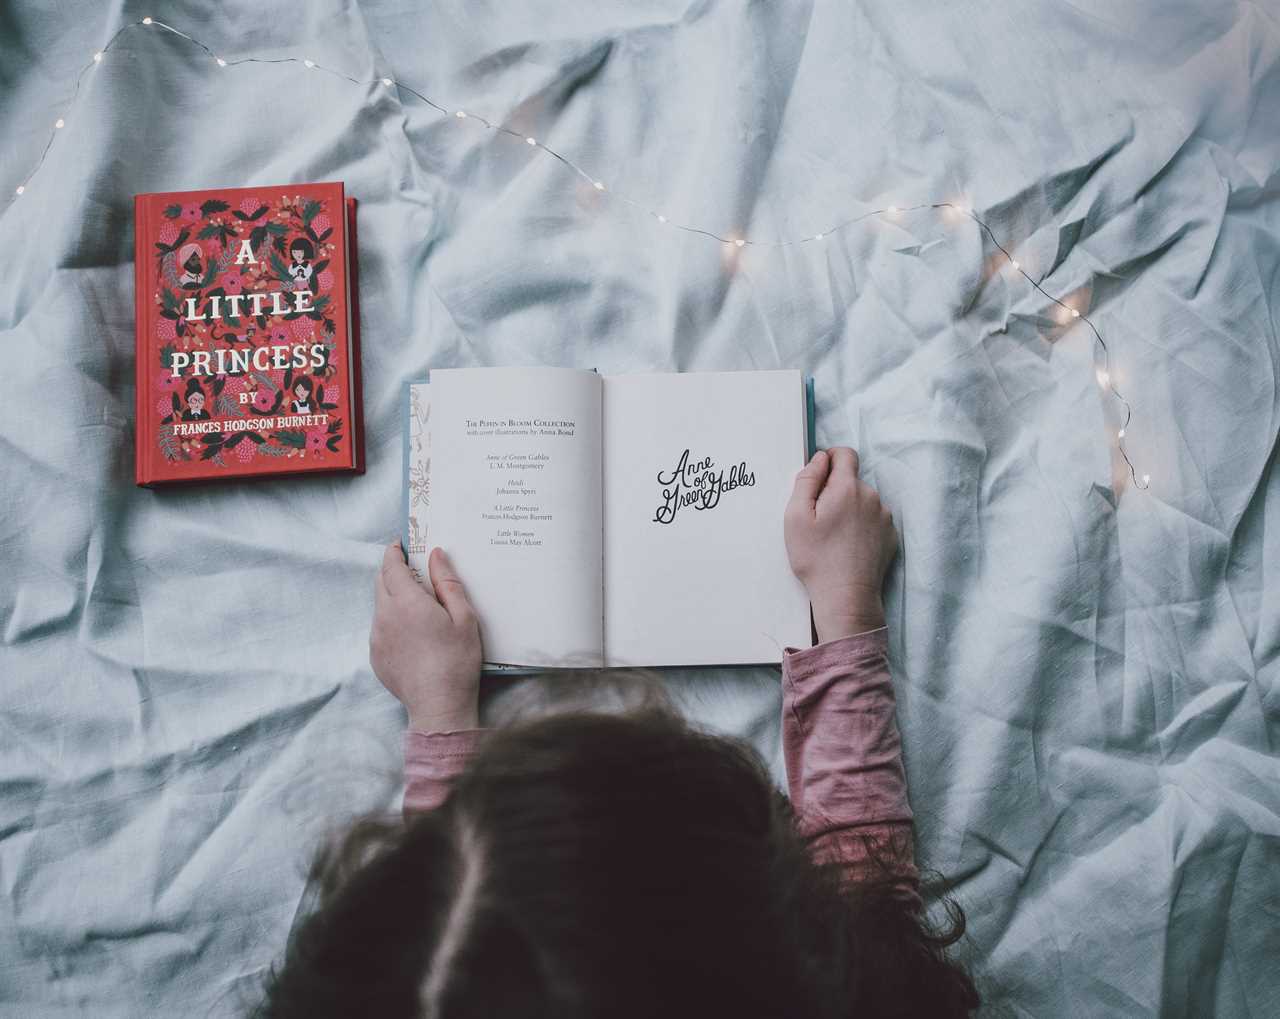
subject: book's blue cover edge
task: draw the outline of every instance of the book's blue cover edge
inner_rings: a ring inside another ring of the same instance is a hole
[[[816,415],[814,385],[814,380],[812,376],[804,376],[806,427],[806,462],[813,457],[816,451]]]

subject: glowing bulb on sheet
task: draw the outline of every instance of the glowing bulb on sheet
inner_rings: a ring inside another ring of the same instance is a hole
[[[391,87],[393,83],[392,79],[388,77],[383,77],[381,80],[383,85],[386,87]]]
[[[530,136],[525,138],[526,144],[533,146],[537,145],[536,139]]]
[[[304,65],[309,69],[313,68],[316,66],[314,61],[310,59],[304,59]]]
[[[103,56],[103,52],[95,52],[93,56],[93,61],[96,63],[101,62]]]
[[[819,233],[814,236],[814,240],[821,241],[825,238],[823,233]]]
[[[746,241],[740,238],[736,238],[733,242],[736,247],[740,248],[744,247]]]
[[[1010,263],[1012,269],[1016,271],[1021,269],[1020,264],[1018,260],[1014,259]]]
[[[65,122],[63,118],[58,118],[55,123],[55,129],[60,129],[65,126]]]
[[[1117,434],[1117,438],[1122,439],[1125,437],[1126,431],[1124,428],[1120,428]]]
[[[657,218],[658,222],[666,224],[667,218],[662,214],[657,214],[656,218]]]
[[[887,207],[886,212],[890,215],[896,215],[899,210],[897,206],[892,204]]]
[[[142,19],[142,23],[145,25],[152,25],[153,19],[149,16],[147,16]]]
[[[227,62],[224,58],[218,57],[216,61],[219,67],[225,68],[227,66]]]
[[[597,180],[593,182],[594,188],[599,191],[605,191],[605,184],[601,181]]]
[[[1111,378],[1110,373],[1105,370],[1099,370],[1097,373],[1097,378],[1099,385],[1105,388],[1109,385]]]
[[[1080,313],[1078,309],[1072,308],[1070,310],[1070,314],[1073,319],[1077,319],[1080,318]]]
[[[455,113],[455,117],[459,119],[465,119],[467,116],[466,112],[462,110],[457,110]]]
[[[1144,486],[1150,484],[1151,474],[1143,474],[1142,477]]]
[[[22,195],[25,190],[25,185],[18,185],[15,190],[17,195]]]
[[[967,216],[971,214],[971,207],[966,203],[959,203],[955,205],[955,211],[961,215]]]

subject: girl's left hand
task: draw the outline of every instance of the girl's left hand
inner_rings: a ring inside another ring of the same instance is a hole
[[[482,654],[477,618],[460,580],[443,550],[435,547],[427,561],[434,595],[417,581],[404,561],[400,543],[387,546],[375,586],[375,610],[370,637],[370,662],[380,682],[407,707],[410,728],[433,733],[476,728],[478,724],[478,692]]]

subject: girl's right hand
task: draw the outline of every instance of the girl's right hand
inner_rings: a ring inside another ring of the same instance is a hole
[[[370,638],[370,661],[377,677],[407,708],[410,728],[427,732],[444,732],[471,729],[478,725],[478,694],[482,655],[481,640],[476,616],[456,571],[442,549],[433,549],[427,564],[433,591],[418,582],[405,562],[399,542],[387,547],[375,586],[375,609]]]
[[[791,568],[804,585],[811,599],[815,629],[819,643],[885,626],[881,592],[885,575],[896,553],[898,541],[890,512],[882,506],[876,490],[858,478],[859,460],[855,449],[839,447],[826,451],[819,450],[796,477],[794,489],[784,515],[784,536]]]

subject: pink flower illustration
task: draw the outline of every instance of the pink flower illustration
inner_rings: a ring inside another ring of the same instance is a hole
[[[172,411],[172,405],[170,400],[166,398],[160,398],[156,404],[156,412],[162,417],[168,416]]]
[[[332,272],[326,269],[318,275],[318,281],[319,287],[323,290],[332,290],[334,283],[334,277]]]
[[[296,339],[303,340],[314,334],[314,323],[307,319],[303,318],[299,318],[292,322],[292,330]]]
[[[306,447],[308,451],[318,453],[324,450],[327,437],[326,432],[322,429],[310,429],[306,431]]]
[[[283,387],[285,371],[274,369],[267,372],[267,374],[274,386],[278,389]]]
[[[239,208],[244,216],[252,218],[254,213],[264,206],[257,196],[247,196],[241,202]],[[262,214],[265,215],[265,208]]]
[[[183,222],[190,223],[197,221],[200,217],[200,211],[199,206],[194,203],[183,204],[180,216]]]
[[[206,254],[210,257],[217,257],[221,255],[222,248],[219,242],[215,239],[210,239],[205,242],[204,247]]]
[[[311,226],[317,235],[322,234],[331,227],[331,222],[327,214],[321,213],[315,217],[311,222]]]
[[[162,317],[157,321],[156,334],[158,339],[166,341],[171,341],[176,339],[176,330],[175,321],[171,319]]]
[[[265,412],[270,411],[274,402],[274,396],[270,391],[264,388],[260,388],[254,394],[253,401],[253,405],[256,410]]]
[[[340,388],[336,385],[324,386],[324,402],[328,404],[338,404],[340,396]]]
[[[270,335],[270,341],[273,345],[286,344],[289,340],[289,331],[282,325],[277,325],[272,328]]]
[[[228,376],[225,380],[225,385],[224,390],[230,397],[235,398],[246,389],[244,379],[240,376]]]
[[[222,277],[221,284],[226,294],[231,295],[241,294],[243,287],[243,280],[239,272],[233,271],[226,274]]]
[[[254,459],[256,452],[257,444],[250,439],[242,439],[236,446],[234,451],[238,460],[242,463],[247,463]]]
[[[177,226],[171,222],[166,222],[161,227],[158,238],[160,243],[166,245],[172,245],[176,239],[179,232]]]

